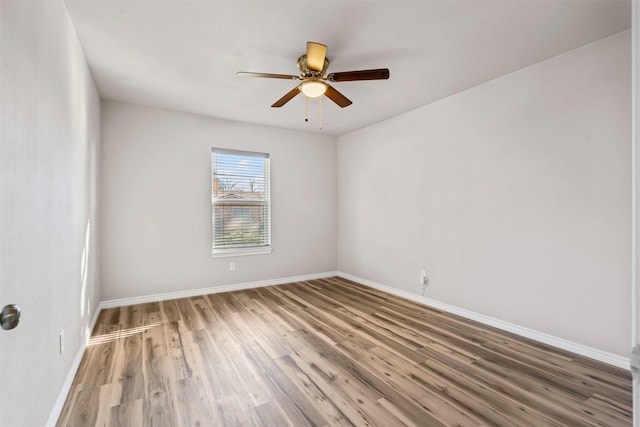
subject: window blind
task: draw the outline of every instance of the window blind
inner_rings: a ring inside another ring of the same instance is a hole
[[[226,149],[212,148],[212,231],[213,241],[212,248],[213,254],[247,252],[270,248],[270,187],[269,154]]]

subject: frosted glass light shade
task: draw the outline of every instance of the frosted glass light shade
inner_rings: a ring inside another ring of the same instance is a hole
[[[307,97],[312,98],[317,98],[321,96],[326,92],[327,88],[326,84],[320,81],[311,80],[313,81],[306,81],[301,84],[301,90]]]

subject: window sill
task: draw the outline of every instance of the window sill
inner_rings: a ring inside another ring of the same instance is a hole
[[[273,251],[271,247],[260,247],[262,248],[226,249],[213,250],[211,257],[213,258],[236,257],[242,256],[259,255],[269,254]]]

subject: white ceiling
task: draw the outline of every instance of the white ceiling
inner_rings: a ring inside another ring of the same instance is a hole
[[[304,122],[304,96],[298,96],[282,108],[274,109],[269,106],[296,85],[296,81],[242,78],[234,74],[239,71],[297,74],[296,59],[305,52],[306,41],[322,42],[328,46],[329,72],[389,67],[391,78],[385,81],[343,82],[332,85],[353,101],[353,105],[343,109],[323,98],[323,133],[338,136],[435,101],[631,27],[631,0],[470,0],[399,1],[271,2],[65,0],[102,98],[278,127],[318,132],[318,101],[309,101],[309,123]]]

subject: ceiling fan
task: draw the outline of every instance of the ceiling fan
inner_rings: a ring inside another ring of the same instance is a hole
[[[389,69],[385,68],[331,73],[325,76],[329,63],[326,57],[327,46],[316,42],[307,42],[307,48],[306,53],[298,58],[297,63],[300,73],[299,75],[276,74],[247,72],[238,72],[237,76],[298,80],[302,82],[270,106],[276,108],[283,106],[301,92],[309,98],[317,98],[325,95],[339,106],[343,108],[351,105],[353,102],[326,82],[335,82],[369,80],[383,80],[389,78]]]

